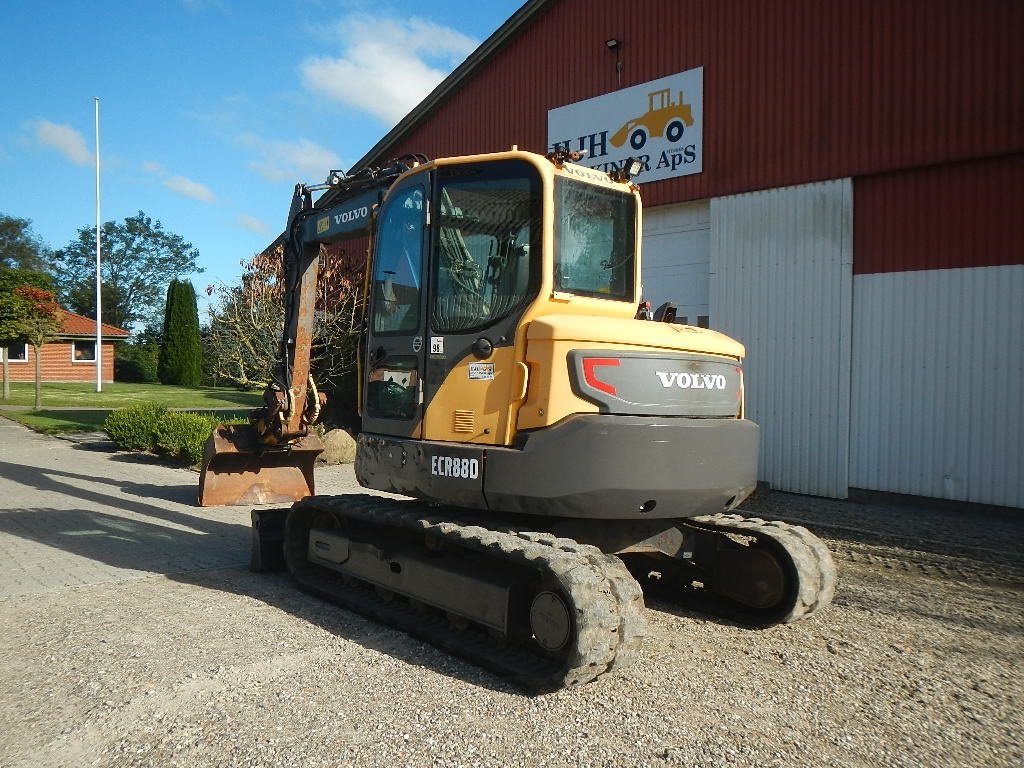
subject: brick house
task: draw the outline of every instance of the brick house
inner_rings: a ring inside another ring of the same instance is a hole
[[[63,325],[62,332],[56,340],[44,346],[41,351],[41,377],[44,382],[94,382],[96,378],[96,325],[94,320],[62,309]],[[30,344],[16,344],[8,347],[9,380],[16,382],[30,382],[35,380],[34,350]],[[125,340],[130,334],[127,330],[102,323],[102,374],[104,382],[111,383],[114,379],[114,343]]]

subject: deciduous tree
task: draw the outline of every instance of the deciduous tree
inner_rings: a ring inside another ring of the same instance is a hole
[[[51,251],[31,229],[31,220],[0,214],[0,268],[15,269],[34,271],[44,271]]]
[[[242,388],[262,387],[269,381],[280,352],[280,342],[283,331],[285,286],[283,281],[282,250],[280,246],[268,250],[243,263],[243,274],[240,286],[220,289],[220,302],[211,312],[205,352],[206,374],[211,380],[231,382]],[[323,248],[318,278],[312,365],[318,379],[324,381],[353,369],[358,345],[362,300],[362,271],[365,258],[365,241]]]
[[[16,343],[25,342],[21,323],[29,308],[23,298],[15,294],[15,289],[24,286],[31,286],[47,290],[52,290],[52,279],[46,274],[23,269],[0,268],[0,361],[2,359],[3,399],[9,399],[10,391],[8,347]]]
[[[179,276],[203,272],[197,265],[198,251],[180,236],[164,230],[160,222],[153,220],[140,211],[136,216],[126,218],[122,223],[106,222],[101,229],[101,276],[103,287],[103,319],[129,329],[141,324],[158,327],[162,325],[166,285]],[[54,254],[54,264],[52,270],[60,299],[69,310],[88,316],[95,316],[95,230],[88,227],[79,228],[77,239]]]
[[[35,364],[35,397],[34,406],[36,410],[41,409],[41,351],[43,346],[56,338],[62,328],[63,315],[52,291],[31,286],[23,285],[14,290],[15,297],[24,301],[26,310],[18,322],[21,334],[33,348]],[[97,356],[102,351],[97,350]]]

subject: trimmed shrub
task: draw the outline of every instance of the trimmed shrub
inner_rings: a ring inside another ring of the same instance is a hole
[[[152,449],[155,428],[160,419],[167,413],[166,408],[155,403],[145,402],[112,411],[103,422],[102,428],[120,449],[131,451],[146,451]]]
[[[217,424],[249,424],[249,419],[239,416],[223,417],[211,412],[199,413],[180,411],[168,411],[165,407],[152,403],[142,403],[113,411],[103,423],[103,429],[121,450],[151,452],[191,465],[199,464],[202,460],[204,444]]]
[[[154,451],[190,465],[198,464],[202,461],[204,445],[211,433],[214,426],[220,422],[213,415],[184,412],[166,412],[157,423],[154,432]]]

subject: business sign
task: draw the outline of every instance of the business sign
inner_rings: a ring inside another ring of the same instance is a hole
[[[580,164],[606,171],[619,169],[627,158],[638,158],[643,164],[643,170],[633,180],[640,183],[702,172],[703,72],[700,67],[548,111],[548,150],[580,151],[586,153]]]

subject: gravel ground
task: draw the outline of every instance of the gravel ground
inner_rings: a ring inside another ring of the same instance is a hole
[[[253,575],[247,569],[246,510],[200,510],[189,503],[195,473],[132,461],[5,426],[0,429],[0,495],[12,508],[0,516],[0,766],[776,766],[1020,766],[1024,760],[1024,572],[1021,513],[828,501],[768,492],[748,502],[748,513],[811,524],[835,552],[841,580],[834,606],[807,622],[764,630],[749,630],[653,602],[648,607],[649,634],[639,663],[581,688],[531,698],[471,665],[296,590],[286,575]],[[318,469],[319,492],[352,491],[350,467]],[[38,521],[57,520],[49,533]]]

